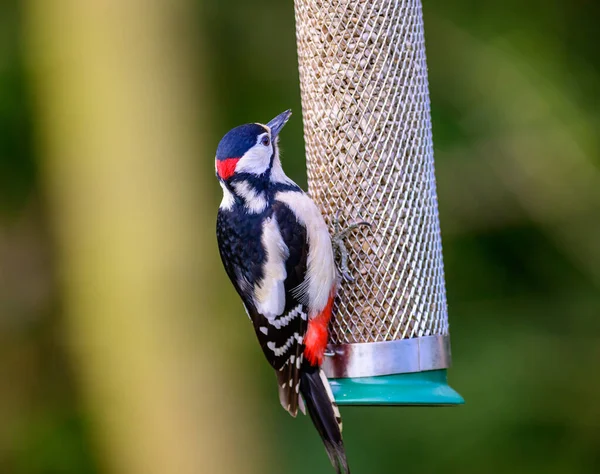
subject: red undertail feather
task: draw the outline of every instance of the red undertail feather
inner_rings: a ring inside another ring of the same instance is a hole
[[[326,306],[317,316],[309,320],[308,327],[304,340],[305,347],[304,354],[305,358],[314,366],[321,366],[328,339],[328,327],[331,316],[333,304],[335,296],[335,292],[333,289]]]

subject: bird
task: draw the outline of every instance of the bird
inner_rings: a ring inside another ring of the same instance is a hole
[[[342,420],[329,383],[321,367],[328,342],[328,326],[340,280],[329,231],[320,211],[310,197],[284,173],[280,160],[279,135],[292,113],[288,109],[265,124],[251,123],[238,126],[226,133],[218,144],[215,161],[216,175],[223,192],[223,197],[218,210],[216,227],[219,252],[226,272],[242,302],[263,352],[276,374],[280,404],[295,418],[299,411],[309,415],[323,442],[328,456],[338,474],[350,474],[342,434]]]

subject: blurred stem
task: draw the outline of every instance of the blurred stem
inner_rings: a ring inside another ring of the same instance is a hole
[[[192,30],[186,3],[154,0],[55,1],[29,0],[26,9],[30,62],[38,105],[44,176],[59,247],[59,268],[64,286],[68,334],[83,393],[93,415],[95,433],[110,472],[132,474],[251,473],[260,439],[250,437],[244,426],[256,426],[242,407],[228,405],[222,396],[244,390],[223,368],[226,356],[236,357],[232,347],[226,353],[210,340],[215,319],[203,281],[212,277],[203,250],[215,251],[202,227],[212,229],[214,211],[202,208],[211,202],[193,164],[201,155],[202,127],[195,119],[194,72],[185,62],[193,55],[184,34]],[[200,332],[190,332],[193,319],[202,318]],[[211,214],[210,227],[202,216]]]

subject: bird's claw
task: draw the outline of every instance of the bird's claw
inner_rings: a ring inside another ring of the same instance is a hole
[[[348,266],[349,253],[345,243],[345,240],[349,233],[360,227],[366,226],[370,227],[371,223],[364,221],[352,224],[345,228],[346,229],[339,230],[339,209],[335,217],[333,225],[334,229],[334,234],[332,238],[332,243],[336,254],[339,254],[340,260],[338,265],[338,270],[344,281],[351,283],[355,282],[355,278],[350,273]]]

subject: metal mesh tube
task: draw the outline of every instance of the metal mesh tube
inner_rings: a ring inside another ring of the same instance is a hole
[[[333,344],[392,341],[427,336],[448,334],[447,309],[434,169],[429,98],[421,0],[295,0],[296,27],[309,186],[309,192],[322,211],[331,231],[337,212],[341,227],[363,219],[372,223],[371,229],[361,228],[348,239],[351,267],[356,282],[342,284],[331,332]]]

